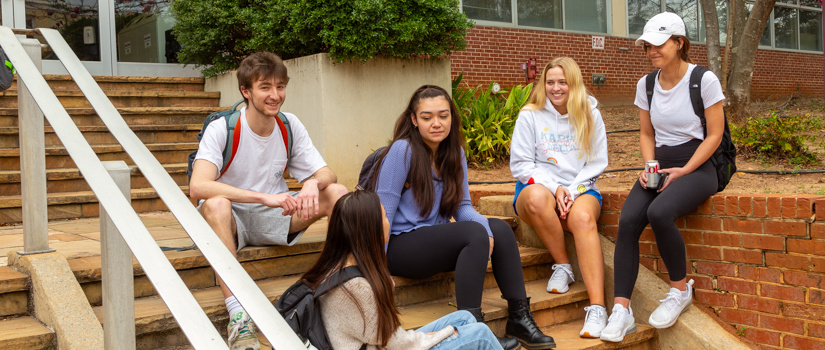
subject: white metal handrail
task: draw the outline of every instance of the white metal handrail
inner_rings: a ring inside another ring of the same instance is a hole
[[[226,345],[205,314],[120,191],[57,98],[24,51],[11,29],[0,26],[0,43],[18,71],[18,77],[33,91],[38,91],[34,98],[100,202],[111,216],[117,228],[176,319],[192,345],[199,349],[226,348]],[[103,121],[198,247],[217,273],[252,317],[260,330],[276,349],[296,349],[305,347],[267,298],[223,244],[162,166],[132,131],[65,41],[56,30],[39,28],[39,32],[62,63]]]

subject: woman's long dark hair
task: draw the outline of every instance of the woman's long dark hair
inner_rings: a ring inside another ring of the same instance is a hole
[[[410,168],[410,186],[415,200],[420,210],[420,216],[427,217],[433,209],[434,201],[434,190],[431,166],[434,163],[442,180],[443,188],[439,214],[448,217],[453,216],[457,210],[463,196],[461,188],[465,180],[462,165],[462,161],[465,143],[462,132],[461,119],[460,114],[447,91],[440,87],[432,85],[425,85],[418,88],[413,94],[406,108],[397,119],[394,132],[393,142],[404,139],[408,141],[412,152]],[[451,127],[448,135],[439,145],[434,155],[427,144],[423,140],[419,131],[412,122],[421,99],[444,98],[449,104],[451,116]]]
[[[369,282],[375,297],[377,312],[378,338],[381,342],[381,346],[385,347],[391,336],[401,325],[395,304],[391,280],[384,249],[384,237],[382,212],[379,197],[373,191],[361,190],[346,194],[337,201],[329,218],[328,231],[325,245],[316,264],[301,277],[314,289],[332,273],[345,267],[348,257],[352,254],[364,278]],[[369,317],[359,305],[359,310],[363,318]],[[352,298],[352,293],[344,288],[345,292]]]

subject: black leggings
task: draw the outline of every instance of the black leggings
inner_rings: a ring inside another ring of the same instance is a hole
[[[638,180],[624,202],[620,217],[614,259],[615,272],[614,277],[615,297],[630,298],[637,278],[639,267],[639,240],[645,226],[649,223],[654,233],[660,255],[665,264],[671,281],[679,281],[686,277],[686,261],[685,244],[681,234],[673,221],[691,212],[717,191],[717,176],[712,162],[708,160],[693,172],[673,181],[662,193],[642,188]],[[693,154],[701,141],[693,140],[681,145],[656,147],[655,156],[659,160],[661,169],[684,166]]]
[[[486,229],[477,222],[463,221],[445,224],[423,227],[409,232],[391,236],[387,251],[388,264],[391,275],[415,279],[423,279],[442,272],[455,271],[455,291],[458,309],[462,310],[480,307],[489,251],[489,241]],[[500,219],[490,219],[489,223],[494,239],[494,246],[491,258],[493,273],[502,295],[507,299],[520,299],[526,297],[525,288],[520,257],[514,234],[509,225]]]

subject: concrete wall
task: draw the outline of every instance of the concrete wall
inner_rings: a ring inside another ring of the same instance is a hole
[[[285,61],[291,78],[287,88],[287,97],[282,110],[296,114],[306,127],[315,146],[338,177],[339,181],[350,189],[354,189],[364,158],[375,149],[387,144],[392,135],[392,129],[395,121],[408,102],[413,90],[424,84],[438,85],[449,91],[451,83],[449,59],[405,59],[377,58],[364,63],[359,62],[334,64],[329,59],[327,54],[318,54]],[[221,106],[229,106],[241,98],[234,73],[230,73],[219,77],[207,79],[205,90],[221,92]]]

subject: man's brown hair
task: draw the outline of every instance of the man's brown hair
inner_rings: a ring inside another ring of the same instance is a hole
[[[287,68],[280,57],[271,52],[257,52],[246,57],[241,63],[237,71],[237,77],[240,90],[243,96],[241,88],[250,89],[255,81],[267,79],[281,79],[284,83],[288,83],[289,79]],[[243,101],[247,102],[246,97]]]

